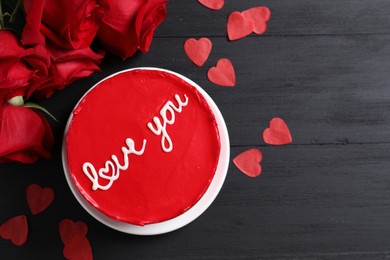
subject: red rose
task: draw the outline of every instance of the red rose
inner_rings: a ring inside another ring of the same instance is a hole
[[[24,0],[24,5],[26,12],[26,22],[23,39],[23,44],[36,44],[42,41],[42,36],[35,32],[39,31],[58,46],[68,49],[75,49],[89,47],[97,32],[103,14],[103,10],[96,2],[96,0]]]
[[[31,85],[27,94],[28,97],[33,94],[39,97],[49,97],[56,91],[64,88],[77,79],[91,75],[94,71],[100,71],[98,64],[100,64],[100,60],[104,57],[103,53],[94,53],[88,46],[80,48],[91,41],[84,41],[79,45],[77,49],[66,49],[61,46],[61,38],[53,38],[54,33],[48,35],[43,22],[47,6],[54,7],[49,4],[53,0],[25,0],[26,7],[27,11],[26,22],[22,35],[22,40],[23,44],[30,46],[34,49],[34,53],[25,58],[29,65],[37,70],[37,72],[30,81]],[[92,37],[96,34],[88,34],[88,37]],[[88,16],[84,19],[88,20],[92,17]],[[61,18],[61,25],[64,20],[66,18]],[[81,29],[79,36],[83,35]],[[44,33],[49,38],[45,39]],[[83,2],[92,2],[90,1],[80,1]],[[75,44],[76,40],[71,43]],[[63,39],[64,43],[67,40]],[[74,1],[70,1],[69,4]]]
[[[49,73],[49,69],[51,66],[51,58],[49,53],[47,49],[41,44],[37,45],[32,48],[34,52],[30,55],[24,57],[24,60],[28,63],[30,67],[35,69],[36,73],[32,76],[29,82],[30,82],[29,90],[25,96],[26,99],[30,97],[37,85],[43,84],[43,82],[47,81],[47,80]]]
[[[137,50],[141,50],[143,52],[147,52],[152,41],[155,29],[160,25],[167,15],[166,4],[167,0],[134,0],[130,1],[120,0],[100,0],[101,5],[105,8],[105,12],[101,26],[98,32],[98,37],[106,49],[124,59],[133,55]]]
[[[47,75],[42,77],[38,77],[34,79],[31,88],[29,89],[28,96],[34,93],[37,97],[49,97],[57,90],[62,89],[78,79],[89,76],[96,71],[101,71],[97,64],[100,64],[100,60],[104,57],[104,53],[95,53],[90,48],[86,48],[74,50],[65,50],[57,47],[50,43],[46,43],[46,49],[50,57],[51,63],[48,69]],[[39,60],[39,56],[37,56],[32,58],[32,60],[36,59]]]
[[[50,127],[44,116],[30,108],[10,106],[11,105],[4,105],[0,107],[0,163],[9,162],[13,162],[32,163],[38,160],[39,157],[50,158],[50,150],[54,142],[52,132]]]
[[[13,97],[18,95],[24,96],[28,90],[29,80],[35,73],[36,71],[28,67],[23,58],[35,52],[31,49],[24,49],[19,42],[15,35],[9,31],[5,30],[0,30],[0,105],[3,104]]]

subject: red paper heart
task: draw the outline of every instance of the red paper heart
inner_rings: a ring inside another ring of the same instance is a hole
[[[223,86],[231,87],[235,86],[236,82],[234,67],[229,59],[223,58],[218,61],[216,67],[214,67],[210,68],[207,75],[208,75],[208,79],[212,82],[218,85]]]
[[[93,259],[92,250],[89,241],[84,235],[78,234],[73,237],[73,239],[67,244],[66,244],[63,250],[63,254],[66,259],[73,260],[91,260]]]
[[[14,245],[20,246],[22,245],[27,241],[28,229],[27,219],[25,215],[21,215],[12,218],[7,221],[0,226],[0,236],[5,239],[10,239]]]
[[[221,9],[224,5],[224,0],[199,0],[197,1],[206,7],[209,8],[213,10],[217,10]]]
[[[184,49],[187,55],[192,62],[198,66],[201,67],[207,59],[208,58],[212,48],[212,42],[207,38],[200,38],[199,40],[193,39],[195,38],[190,38],[185,41],[184,45]]]
[[[257,34],[261,34],[265,32],[267,27],[267,23],[266,22],[270,19],[271,15],[271,14],[270,10],[266,7],[258,6],[260,7],[257,7],[251,8],[242,12],[242,14],[246,20],[250,20],[252,22],[253,28],[253,32]]]
[[[262,159],[262,154],[258,149],[254,148],[249,150],[248,150],[240,154],[233,159],[233,162],[238,169],[245,174],[250,177],[255,177],[261,174],[261,168],[262,170],[260,163]]]
[[[251,33],[252,33],[253,29],[253,24],[251,20],[250,19],[246,19],[240,12],[233,12],[229,15],[228,19],[227,28],[228,37],[231,41],[240,39],[245,37]]]
[[[32,184],[27,187],[26,193],[27,201],[29,207],[32,214],[35,215],[41,212],[47,208],[53,201],[55,196],[54,191],[50,188],[42,188],[38,185],[36,184]]]
[[[292,142],[292,137],[289,129],[285,122],[280,118],[274,118],[270,121],[269,126],[269,128],[265,129],[263,133],[263,139],[265,143],[273,145],[283,145],[288,144]]]
[[[87,225],[83,222],[82,221],[74,222],[72,220],[68,219],[64,219],[60,222],[59,227],[59,231],[63,244],[65,245],[69,244],[76,235],[80,235],[85,236],[87,233],[88,229]]]

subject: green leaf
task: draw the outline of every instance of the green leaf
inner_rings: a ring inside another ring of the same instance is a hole
[[[2,1],[0,0],[0,29],[3,29],[4,27],[3,15],[2,6]]]
[[[17,0],[19,1],[17,2],[15,7],[10,17],[9,21],[11,24],[14,23],[16,15],[18,11],[21,7],[22,2],[21,0]]]
[[[34,108],[40,110],[45,113],[49,116],[54,120],[59,123],[60,123],[48,110],[41,106],[35,103],[29,102],[28,102],[24,104],[24,107],[30,108]]]

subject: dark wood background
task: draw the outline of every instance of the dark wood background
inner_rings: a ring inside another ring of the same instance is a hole
[[[0,164],[0,223],[16,215],[27,214],[30,230],[27,244],[17,247],[0,238],[0,259],[61,259],[63,247],[58,232],[58,223],[64,218],[85,221],[89,228],[88,235],[95,259],[206,259],[214,258],[233,259],[239,258],[250,259],[374,259],[390,257],[390,0],[329,0],[325,1],[303,0],[227,0],[222,11],[212,11],[202,6],[195,0],[170,0],[168,4],[168,18],[157,31],[150,52],[145,55],[139,54],[124,62],[110,55],[103,61],[102,72],[75,83],[39,104],[48,108],[62,123],[51,122],[56,136],[54,160],[41,160],[34,165]],[[176,71],[192,79],[204,88],[216,102],[225,118],[231,139],[231,158],[249,148],[258,147],[263,153],[263,174],[253,179],[241,174],[231,163],[226,181],[217,199],[207,211],[188,226],[169,234],[147,237],[128,235],[110,229],[94,219],[80,206],[68,188],[62,169],[60,149],[65,122],[78,99],[95,83],[113,72],[137,66],[156,66]],[[268,31],[262,36],[253,35],[234,42],[228,42],[226,35],[227,14],[260,5],[268,6],[272,12]],[[56,195],[54,203],[43,213],[33,216],[29,212],[25,198],[25,189],[31,182],[54,188]],[[260,136],[270,119],[277,116],[284,118],[293,133],[293,144],[281,147],[265,145]],[[182,48],[186,38],[208,36],[213,42],[212,54],[201,69],[189,62]],[[233,88],[222,88],[209,82],[206,76],[207,70],[223,57],[229,58],[235,66],[238,84]]]

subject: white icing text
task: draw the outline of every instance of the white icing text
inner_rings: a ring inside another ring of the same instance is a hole
[[[163,107],[160,111],[160,115],[162,119],[163,123],[162,124],[160,120],[157,116],[153,118],[154,125],[150,121],[147,125],[150,130],[156,135],[161,135],[161,145],[164,152],[171,152],[173,148],[173,144],[171,139],[168,133],[166,128],[167,124],[172,125],[175,121],[175,112],[182,113],[182,107],[188,105],[188,99],[187,95],[184,95],[185,100],[183,102],[180,98],[179,95],[175,94],[175,98],[177,102],[177,106],[176,107],[172,101],[168,101]],[[169,117],[168,113],[169,111]]]
[[[128,169],[129,165],[129,158],[128,158],[130,154],[141,155],[144,153],[145,148],[146,144],[146,140],[144,138],[142,148],[136,151],[134,142],[131,138],[127,138],[125,142],[126,142],[126,146],[122,147],[121,152],[122,150],[123,156],[123,165],[121,165],[116,155],[111,155],[111,160],[107,160],[104,167],[96,171],[95,167],[89,162],[84,163],[82,168],[85,175],[89,178],[92,183],[92,189],[95,190],[99,189],[104,190],[108,190],[111,186],[119,177],[120,171],[124,171]],[[99,182],[100,178],[105,180],[106,184],[104,186]]]

